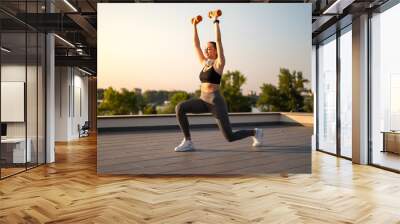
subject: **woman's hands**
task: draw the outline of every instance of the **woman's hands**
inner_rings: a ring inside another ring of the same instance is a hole
[[[211,19],[213,19],[213,17],[216,21],[218,18],[218,17],[222,15],[222,11],[219,9],[211,11],[208,13],[208,17]]]
[[[196,25],[202,21],[202,16],[200,15],[197,16],[191,19],[191,23],[194,25]]]
[[[209,11],[208,16],[211,19],[217,20],[219,16],[223,15],[222,14],[222,11],[219,9],[211,11]],[[191,20],[191,23],[194,25],[196,25],[202,21],[202,17],[203,16],[199,15],[195,17],[194,16]]]

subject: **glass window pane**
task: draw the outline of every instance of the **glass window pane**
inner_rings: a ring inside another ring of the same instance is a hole
[[[38,164],[42,164],[45,163],[45,61],[46,57],[45,50],[45,36],[43,33],[39,33],[38,38]]]
[[[7,33],[3,32],[1,35],[1,46],[3,50],[1,50],[1,121],[4,132],[2,133],[1,148],[1,154],[2,178],[16,173],[25,170],[26,161],[30,159],[30,147],[27,148],[26,139],[25,101],[26,79],[26,36],[25,32],[13,33]]]
[[[0,12],[0,17],[8,22],[0,24],[0,33],[1,55],[0,61],[1,69],[1,104],[0,108],[1,114],[1,131],[2,139],[0,147],[0,177],[2,178],[16,173],[45,162],[45,71],[44,67],[45,63],[45,35],[31,27],[27,27],[24,23]],[[27,12],[28,19],[33,24],[38,22],[33,14],[45,12],[45,0],[39,1],[0,1],[0,7],[19,16]]]
[[[37,106],[37,101],[38,93],[37,82],[38,76],[37,78],[38,69],[37,71],[38,55],[37,57],[38,52],[37,45],[38,37],[36,32],[28,32],[27,35],[27,83],[26,81],[27,89],[26,99],[27,107],[27,141],[29,145],[31,153],[28,162],[28,168],[32,167],[37,165],[37,156],[38,158],[37,149],[38,151],[37,144],[38,121],[37,117],[38,115]]]
[[[352,156],[352,37],[351,26],[347,29],[351,30],[344,30],[340,38],[340,106],[341,136],[340,140],[341,146],[341,155],[351,158]]]
[[[372,97],[371,101],[372,139],[372,163],[398,170],[400,170],[400,114],[399,107],[400,85],[400,64],[398,58],[398,52],[400,52],[400,34],[396,28],[400,19],[400,3],[392,8],[380,14],[374,15],[372,19],[372,70],[371,79]]]
[[[332,153],[336,153],[336,37],[334,36],[328,40],[324,43],[319,46],[318,51],[318,88],[319,92],[318,97],[318,116],[319,120],[318,127],[318,149]]]

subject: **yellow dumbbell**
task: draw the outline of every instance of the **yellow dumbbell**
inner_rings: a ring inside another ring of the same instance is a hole
[[[212,18],[216,18],[222,15],[222,11],[219,9],[211,11],[208,13],[208,17],[211,19]]]
[[[192,17],[192,21],[191,19],[192,24],[197,24],[201,22],[202,20],[202,16],[199,15],[193,18]]]

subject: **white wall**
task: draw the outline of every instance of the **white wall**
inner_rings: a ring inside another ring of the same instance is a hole
[[[22,105],[18,108],[11,108],[10,106],[6,106],[2,103],[2,114],[7,113],[18,113],[14,110],[20,110],[17,112],[22,114],[22,120],[17,122],[5,122],[7,125],[7,138],[24,138],[25,134],[29,140],[32,158],[33,163],[38,158],[40,163],[44,163],[44,125],[45,125],[43,109],[44,109],[44,84],[43,79],[44,75],[42,72],[41,66],[31,65],[25,66],[25,64],[11,63],[9,64],[2,64],[1,68],[2,84],[3,86],[3,82],[20,82],[26,84],[26,108],[25,103],[24,96],[22,96]],[[24,95],[24,89],[18,89],[19,93],[20,94]],[[2,94],[7,94],[4,90],[2,88]],[[2,98],[7,98],[7,95],[2,95]],[[26,121],[24,116],[26,111]]]
[[[76,71],[75,69],[74,83],[75,89],[74,87],[75,93],[74,91],[75,97],[74,95],[75,103],[75,108],[74,106],[75,113],[73,113],[74,117],[72,121],[72,125],[73,129],[72,130],[73,136],[78,136],[79,133],[77,128],[78,124],[83,125],[85,121],[88,121],[88,104],[89,106],[88,99],[88,79],[86,76],[84,77],[80,75],[76,75]],[[77,74],[83,74],[78,71],[79,73]]]
[[[28,72],[28,74],[34,70],[36,73],[36,68],[31,66],[26,67],[24,63],[24,65],[13,64],[9,64],[7,65],[2,65],[1,68],[1,81],[7,82],[10,81],[26,82],[25,78],[26,74],[26,68]],[[25,122],[7,122],[7,136],[10,137],[25,137]],[[28,92],[27,95],[29,97],[36,97],[36,92],[32,93]],[[7,110],[7,108],[1,108],[1,110]],[[29,116],[28,118],[29,122],[31,120]]]
[[[1,72],[5,72],[4,78],[1,82],[1,121],[6,123],[15,122],[24,122],[25,120],[24,116],[25,108],[24,102],[25,102],[25,80],[18,81],[9,75],[16,71],[17,76],[22,76],[18,68],[23,66],[6,66],[6,68]],[[25,68],[23,67],[23,74],[25,77]]]
[[[69,69],[66,67],[56,67],[55,70],[55,141],[68,141],[68,130],[69,126],[68,124],[69,110],[68,112],[69,104],[69,98],[68,94],[69,90],[68,90],[70,82],[70,78]]]
[[[15,65],[2,65],[1,68],[1,81],[18,81],[25,82],[25,75],[26,73],[25,68],[26,70],[25,64],[23,65],[13,64]],[[7,122],[7,137],[12,138],[14,137],[17,138],[25,137],[25,122]],[[7,110],[7,108],[1,108],[1,110]]]
[[[25,63],[24,65],[20,65],[14,64],[16,65],[2,65],[1,67],[1,71],[2,81],[21,81],[25,82],[25,77],[26,73],[25,68],[26,70]],[[33,68],[28,66],[28,70],[30,67],[31,69]]]
[[[55,141],[70,141],[79,137],[78,128],[78,124],[83,125],[88,119],[88,78],[81,72],[75,68],[69,67],[56,67],[56,83],[55,106],[56,132]]]

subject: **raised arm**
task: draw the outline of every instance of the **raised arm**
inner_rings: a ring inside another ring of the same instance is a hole
[[[201,49],[200,42],[198,35],[197,28],[197,24],[195,24],[193,25],[194,29],[194,43],[195,51],[199,60],[199,62],[202,64],[200,65],[204,65],[204,63],[206,59]]]
[[[215,22],[214,24],[215,24],[216,40],[217,51],[218,57],[216,61],[218,64],[218,65],[223,67],[225,64],[225,59],[222,44],[221,38],[221,34],[220,29],[219,22]]]

